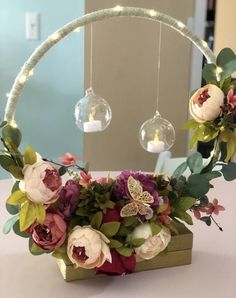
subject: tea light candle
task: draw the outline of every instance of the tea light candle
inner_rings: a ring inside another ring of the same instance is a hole
[[[101,131],[102,129],[102,124],[100,120],[94,120],[86,122],[83,124],[84,132],[92,132]]]
[[[149,141],[147,145],[147,149],[149,152],[158,153],[159,153],[165,150],[165,146],[164,142],[160,141],[157,142],[153,140],[154,141]]]

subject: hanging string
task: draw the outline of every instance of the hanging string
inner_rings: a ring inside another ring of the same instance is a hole
[[[90,86],[92,89],[93,77],[93,25],[91,22],[90,29]]]
[[[156,103],[157,107],[156,105],[156,109],[158,112],[159,95],[160,89],[160,75],[161,59],[161,49],[162,33],[162,24],[160,21],[159,31],[158,48],[158,59],[157,76],[157,94]]]

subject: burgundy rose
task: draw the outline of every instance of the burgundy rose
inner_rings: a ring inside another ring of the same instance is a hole
[[[79,198],[81,187],[76,181],[72,180],[68,180],[65,185],[62,189],[60,193],[59,202],[59,209],[66,219],[68,219],[76,208],[79,201]]]
[[[123,275],[135,272],[136,260],[135,254],[133,254],[129,257],[126,257],[119,254],[118,254],[115,249],[111,250],[112,260],[112,262],[110,263],[106,261],[101,267],[94,269],[96,270],[96,274],[118,275]]]
[[[112,209],[107,209],[106,213],[103,216],[102,224],[103,223],[111,222],[113,221],[117,221],[119,222],[121,218],[120,214],[120,210],[117,206]]]
[[[42,249],[49,250],[57,248],[61,246],[64,242],[66,238],[66,224],[62,217],[57,214],[49,213],[47,213],[46,216],[45,220],[43,224],[35,225],[33,228],[32,237],[37,246],[41,247]]]

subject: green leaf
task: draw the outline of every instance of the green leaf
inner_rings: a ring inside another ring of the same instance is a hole
[[[223,164],[221,171],[226,181],[231,181],[235,179],[236,179],[236,163],[232,162],[229,163],[224,165]]]
[[[216,61],[218,66],[223,68],[225,64],[226,64],[232,60],[234,60],[236,58],[235,54],[232,49],[228,48],[225,48],[221,50],[217,57],[217,60]]]
[[[219,145],[220,151],[221,152],[220,161],[225,161],[225,160],[227,156],[227,143],[222,141],[221,141]]]
[[[227,152],[226,156],[225,161],[229,161],[232,156],[233,156],[236,151],[236,137],[234,133],[234,132],[229,129],[225,129],[220,135],[220,140],[226,143],[227,151]]]
[[[59,173],[61,177],[62,176],[67,173],[67,168],[65,166],[61,166],[59,169]]]
[[[124,256],[126,257],[130,257],[132,255],[133,251],[133,250],[132,248],[121,246],[123,247],[116,248],[116,250],[119,254]]]
[[[110,238],[117,234],[119,230],[120,226],[120,222],[113,221],[113,222],[104,223],[101,227],[100,230],[103,234],[109,238]]]
[[[99,230],[100,227],[102,222],[103,217],[103,213],[100,211],[98,212],[93,216],[91,221],[91,225],[94,229]]]
[[[118,248],[122,247],[123,244],[117,240],[113,239],[111,239],[109,245],[110,248]]]
[[[36,153],[32,147],[28,146],[27,146],[25,150],[24,159],[25,164],[34,165],[32,164],[36,163],[37,159]]]
[[[143,238],[135,238],[137,239],[133,239],[132,238],[131,243],[134,247],[138,247],[142,245],[145,241],[145,239]]]
[[[20,231],[24,231],[33,224],[36,219],[36,216],[35,207],[34,203],[28,200],[21,206],[20,213],[19,212],[20,218]]]
[[[204,176],[207,180],[211,181],[210,180],[220,177],[221,177],[222,173],[221,175],[221,172],[217,171],[214,171],[207,173],[201,175]]]
[[[40,255],[45,253],[48,251],[43,250],[43,249],[36,245],[32,239],[33,238],[29,238],[29,249],[31,253],[32,254],[38,256],[36,255]]]
[[[7,204],[12,205],[19,205],[23,204],[27,199],[28,201],[27,195],[26,193],[19,190],[17,191],[16,191],[10,195],[10,196],[7,200]]]
[[[192,174],[188,179],[186,186],[189,192],[193,197],[197,198],[201,197],[207,193],[209,191],[210,187],[209,181],[202,175],[198,174]]]
[[[13,192],[20,190],[19,185],[20,181],[16,181],[13,186],[11,192],[11,193],[15,193]]]
[[[175,220],[173,220],[170,222],[171,223],[167,225],[168,229],[173,233],[177,235],[179,234],[179,232],[175,224]]]
[[[156,214],[159,214],[165,211],[169,206],[168,204],[162,204],[160,205],[159,205],[156,212],[158,213]]]
[[[178,199],[177,204],[178,207],[176,208],[180,208],[182,211],[186,211],[188,210],[196,203],[196,199],[192,197],[182,197]]]
[[[10,205],[6,203],[6,208],[9,214],[14,215],[18,214],[19,212],[19,207],[14,205]]]
[[[15,233],[17,235],[24,238],[28,238],[32,235],[30,233],[22,232],[20,231],[19,220],[13,225],[13,230]]]
[[[22,171],[22,168],[18,166],[11,165],[10,167],[9,165],[9,171],[16,179],[21,180],[24,178]]]
[[[236,58],[226,63],[223,68],[223,72],[221,74],[221,79],[224,79],[232,75],[232,73],[236,71]]]
[[[190,225],[193,225],[192,217],[185,211],[184,211],[180,209],[178,210],[176,210],[173,214],[174,217],[177,217],[183,221]]]
[[[17,221],[18,221],[19,216],[18,214],[14,216],[7,220],[3,227],[3,232],[4,234],[8,234],[11,230],[13,226],[16,222]]]
[[[209,226],[211,225],[211,218],[208,216],[203,216],[205,217],[201,217],[200,220],[204,222]]]
[[[17,147],[19,147],[21,141],[22,135],[21,137],[21,133],[19,129],[15,127],[10,126],[12,125],[6,124],[2,129],[2,136],[4,140],[6,139],[10,139],[13,144]]]
[[[150,225],[152,233],[153,236],[158,234],[162,229],[162,227],[161,226],[156,224],[152,222],[151,221]]]
[[[206,64],[203,69],[202,72],[202,76],[207,83],[212,81],[215,82],[217,81],[216,74],[216,70],[217,66],[214,64]]]
[[[203,167],[203,160],[202,156],[199,152],[195,152],[197,153],[194,153],[187,158],[187,164],[189,168],[192,173],[200,173]]]
[[[7,121],[3,121],[0,125],[0,129],[1,128],[8,124],[8,122]]]
[[[172,178],[179,179],[183,174],[186,170],[187,168],[187,163],[186,161],[184,162],[178,166],[172,175]]]
[[[16,165],[14,161],[10,156],[4,155],[0,155],[0,163],[1,167],[7,171],[9,171],[9,167],[11,166],[15,166]]]
[[[35,215],[37,219],[37,221],[39,224],[43,224],[46,216],[46,211],[43,205],[39,203],[40,204],[36,204],[35,202],[34,206],[35,210]]]
[[[198,128],[199,124],[198,122],[195,121],[197,120],[191,119],[189,120],[183,125],[183,129],[188,130],[194,130]]]
[[[54,253],[53,251],[52,256],[58,259],[59,259],[67,260],[68,259],[67,254],[67,247],[65,244],[60,247],[54,250]]]
[[[123,223],[125,227],[129,227],[136,226],[139,222],[137,217],[135,216],[129,216],[131,217],[126,217],[123,219]]]

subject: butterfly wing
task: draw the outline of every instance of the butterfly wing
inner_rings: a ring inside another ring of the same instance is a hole
[[[139,209],[137,204],[134,202],[130,202],[132,203],[129,203],[122,208],[120,213],[121,217],[127,217],[137,215]]]
[[[137,200],[142,193],[143,189],[139,181],[138,181],[131,176],[129,176],[127,183],[129,192],[131,196],[134,200]]]
[[[149,192],[145,191],[136,199],[136,200],[143,203],[144,204],[152,204],[154,202],[154,198],[153,197]]]

